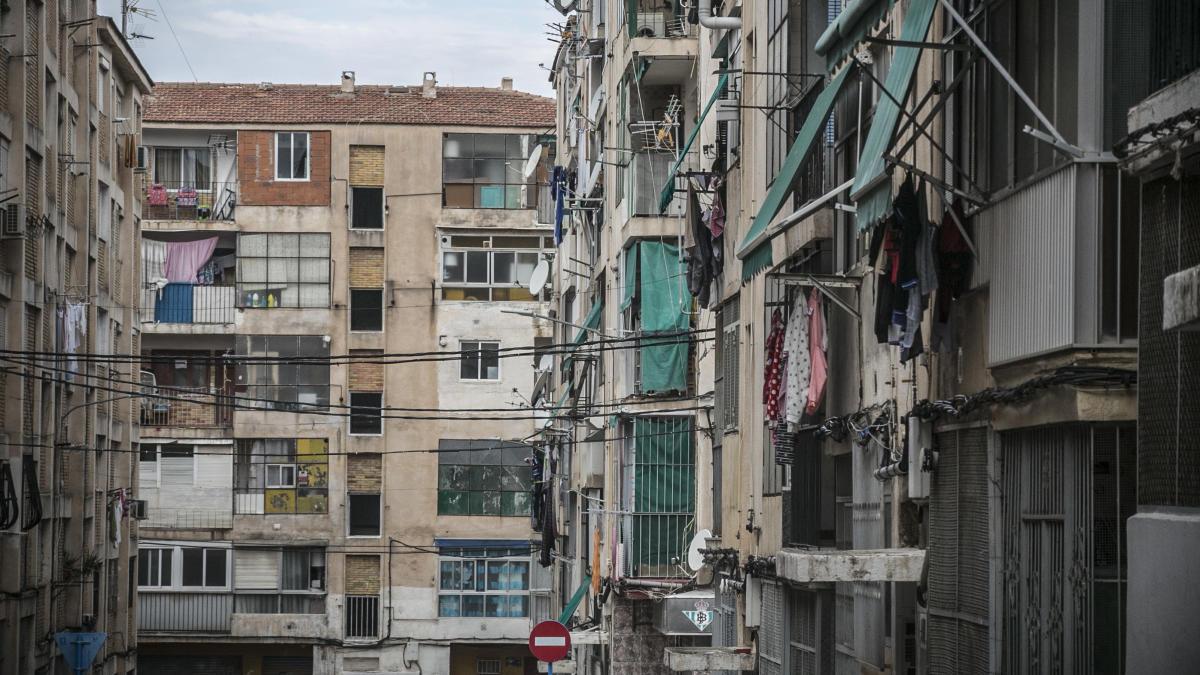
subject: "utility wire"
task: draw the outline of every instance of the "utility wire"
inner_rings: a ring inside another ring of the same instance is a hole
[[[198,83],[199,81],[182,44],[163,6],[161,0],[158,0],[157,4],[170,31],[192,76],[194,81]]]

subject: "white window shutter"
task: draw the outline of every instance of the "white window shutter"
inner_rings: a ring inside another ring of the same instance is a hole
[[[235,575],[235,589],[240,590],[278,590],[279,569],[279,551],[260,551],[239,549],[235,551],[236,558]]]

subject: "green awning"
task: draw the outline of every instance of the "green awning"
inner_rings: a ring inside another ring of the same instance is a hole
[[[580,586],[567,604],[558,618],[558,623],[566,625],[585,595],[591,583],[592,576],[589,574],[582,582]]]
[[[666,181],[660,193],[660,213],[665,212],[674,194],[675,188],[675,178],[680,167],[685,160],[692,144],[696,139],[703,122],[709,112],[723,93],[727,85],[729,74],[725,72],[720,78],[711,96],[688,136],[686,141],[673,165],[668,173]]]
[[[737,256],[742,259],[742,279],[746,280],[771,264],[771,245],[769,239],[755,243],[766,230],[782,206],[785,199],[792,191],[795,178],[801,167],[820,139],[838,95],[848,80],[850,68],[844,68],[827,84],[814,103],[787,155],[784,162],[749,229],[739,245]]]
[[[850,53],[872,27],[883,18],[893,5],[895,0],[850,0],[842,11],[827,27],[815,43],[814,50],[818,55],[826,57],[831,70],[838,63]]]
[[[593,305],[583,322],[572,343],[577,346],[585,342],[590,331],[595,331],[599,326],[602,312],[603,302],[597,301]]]
[[[690,313],[692,298],[687,288],[683,264],[680,258],[680,246],[659,240],[647,240],[638,242],[640,314],[642,337],[640,341],[641,371],[641,390],[644,394],[686,390],[687,374],[688,340],[679,336],[690,327]],[[656,334],[664,337],[655,339]]]
[[[885,169],[884,153],[891,143],[901,112],[898,102],[903,102],[907,97],[922,49],[917,47],[900,46],[893,51],[891,66],[884,84],[887,94],[881,94],[873,116],[869,133],[863,145],[855,181],[850,192],[850,198],[856,202],[856,222],[860,231],[870,228],[886,215],[890,201],[890,181]],[[904,14],[899,40],[909,42],[924,41],[938,0],[912,0]]]

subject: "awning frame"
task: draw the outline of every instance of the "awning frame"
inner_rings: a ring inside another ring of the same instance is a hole
[[[730,78],[729,73],[722,73],[719,78],[716,86],[679,152],[669,172],[665,183],[660,191],[659,214],[665,213],[676,191],[675,182],[679,171],[699,134],[705,120],[717,102],[728,88]]]

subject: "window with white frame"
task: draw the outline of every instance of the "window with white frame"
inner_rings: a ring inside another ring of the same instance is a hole
[[[317,548],[286,548],[282,549],[238,548],[235,552],[235,613],[271,614],[284,613],[317,614],[325,612],[326,567],[324,550]]]
[[[309,180],[310,162],[309,150],[310,146],[310,134],[306,132],[277,132],[275,136],[276,144],[276,167],[275,176],[276,180],[282,180],[305,181]]]
[[[531,295],[528,286],[534,270],[543,253],[553,248],[552,238],[539,236],[501,236],[448,235],[443,237],[442,266],[442,300],[490,301],[534,301],[548,299],[548,290],[540,296]]]
[[[268,464],[266,467],[266,484],[268,488],[292,488],[296,486],[296,465],[292,464]]]
[[[230,549],[196,544],[179,544],[174,546],[162,546],[152,545],[141,548],[138,553],[138,584],[139,588],[180,591],[189,591],[197,589],[216,590],[227,590],[230,586]]]
[[[500,343],[495,341],[461,341],[460,378],[464,380],[483,380],[492,381],[500,379],[499,351]]]
[[[481,548],[477,547],[452,547],[443,546],[440,550],[438,593],[438,616],[443,617],[529,617],[530,559],[528,548],[502,546]]]

